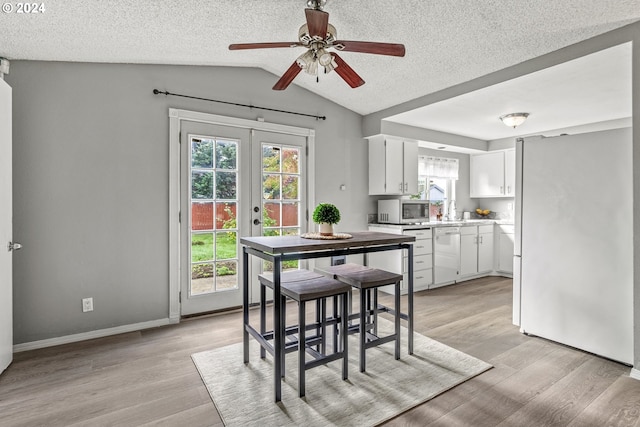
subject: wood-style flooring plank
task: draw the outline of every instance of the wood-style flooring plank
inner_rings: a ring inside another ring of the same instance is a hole
[[[533,399],[522,408],[497,426],[500,427],[511,427],[527,425],[548,426],[567,425],[617,379],[623,374],[624,370],[619,364],[601,358],[588,358],[585,363],[562,378],[548,389]],[[553,406],[549,407],[548,402],[556,402]]]
[[[625,375],[618,377],[612,385],[603,391],[601,395],[568,424],[569,427],[596,426],[635,427],[640,426],[640,390],[639,381],[628,376],[628,369],[626,369]]]
[[[518,425],[581,426],[640,426],[640,381],[628,377],[629,367],[540,338],[523,335],[511,321],[512,281],[501,277],[486,277],[451,286],[415,293],[415,330],[494,365],[492,369],[388,421],[388,426],[514,426]],[[222,426],[222,422],[190,357],[194,353],[241,342],[242,312],[236,311],[185,320],[179,324],[31,351],[17,353],[12,364],[0,377],[0,426],[21,426]],[[295,323],[296,305],[288,303],[288,321]],[[380,301],[391,305],[392,296],[381,294]],[[251,310],[252,323],[257,324],[259,312]],[[406,307],[406,297],[402,297],[402,305]]]

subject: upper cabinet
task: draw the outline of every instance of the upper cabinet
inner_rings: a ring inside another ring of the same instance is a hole
[[[369,195],[393,195],[416,194],[418,190],[418,144],[414,141],[404,141],[399,138],[382,135],[378,135],[369,138]]]
[[[515,150],[512,149],[504,151],[498,151],[475,155],[470,156],[470,197],[474,198],[491,197],[514,197],[515,185]]]

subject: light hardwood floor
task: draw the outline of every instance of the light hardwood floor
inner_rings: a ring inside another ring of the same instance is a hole
[[[511,279],[493,277],[479,279],[456,285],[415,294],[416,331],[493,364],[495,368],[389,421],[389,426],[640,426],[640,381],[628,377],[629,367],[538,338],[523,336],[511,322]],[[0,426],[124,426],[157,425],[188,427],[221,425],[221,421],[190,358],[190,354],[241,341],[241,313],[233,313],[192,319],[176,325],[16,354],[14,362],[0,378]]]

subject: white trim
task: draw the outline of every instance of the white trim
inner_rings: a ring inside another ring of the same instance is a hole
[[[168,318],[126,325],[92,331],[76,334],[30,342],[13,345],[13,352],[15,353],[49,347],[99,338],[146,329],[169,325],[179,322],[176,320]]]
[[[225,126],[237,127],[295,135],[304,136],[309,136],[316,132],[312,129],[252,120],[238,118],[178,109],[169,108],[169,117],[184,120],[222,125]]]
[[[310,210],[315,204],[315,133],[314,129],[250,120],[180,109],[169,108],[169,129],[170,133],[169,144],[169,281],[169,318],[174,324],[179,322],[181,313],[180,294],[180,225],[179,221],[180,209],[180,137],[181,121],[188,121],[251,129],[306,137],[308,149],[307,162],[307,179],[308,185],[307,192],[307,209]],[[310,217],[306,224],[312,224]],[[308,212],[311,217],[312,212]]]
[[[632,368],[630,372],[630,377],[636,379],[636,380],[640,380],[640,370],[633,368]]]
[[[173,114],[174,110],[170,109],[170,119],[169,128],[170,132],[169,163],[169,273],[169,318],[178,322],[180,318],[180,300],[179,296],[180,288],[180,224],[179,220],[180,208],[180,117]]]

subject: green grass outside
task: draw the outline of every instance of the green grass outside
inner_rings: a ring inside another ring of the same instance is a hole
[[[214,233],[202,233],[198,234],[192,234],[191,252],[192,254],[192,262],[197,262],[212,261],[214,248],[213,239]],[[227,232],[217,233],[216,258],[218,261],[228,259],[233,259],[237,258],[237,248],[235,238],[235,234],[231,236]],[[294,260],[292,261],[283,261],[283,270],[294,269],[298,268],[298,261]],[[217,275],[236,274],[236,272],[231,270],[227,271],[218,267]],[[265,271],[273,271],[273,265],[269,262],[265,262],[264,267]]]
[[[192,262],[212,261],[214,257],[213,254],[214,248],[213,239],[214,233],[203,233],[201,234],[192,234],[191,253],[192,251]],[[217,234],[216,251],[216,260],[233,259],[237,258],[237,250],[235,238],[235,233],[222,232]]]

